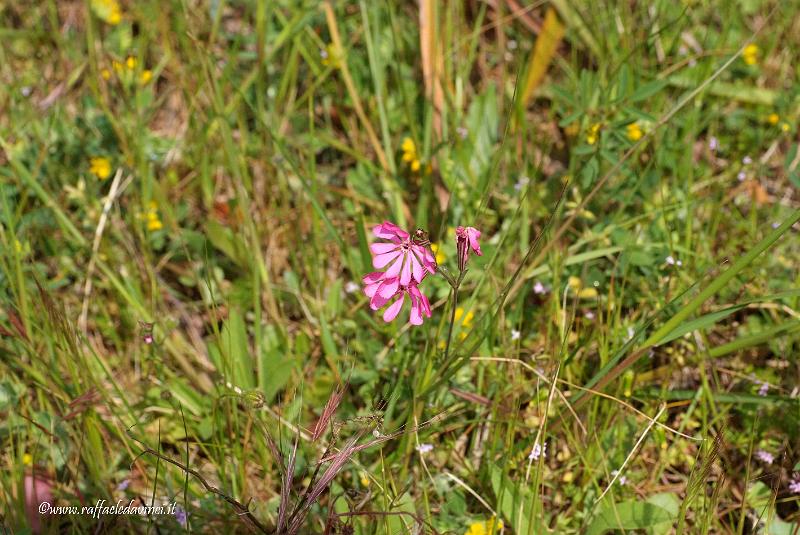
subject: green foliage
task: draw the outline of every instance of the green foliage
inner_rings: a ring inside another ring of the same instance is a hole
[[[800,293],[797,269],[798,105],[796,10],[794,3],[686,1],[576,3],[559,0],[518,10],[509,2],[223,2],[139,1],[96,1],[0,3],[0,387],[0,525],[31,533],[37,519],[26,513],[26,482],[41,476],[62,505],[134,499],[176,502],[189,512],[187,530],[228,534],[244,529],[242,503],[268,531],[277,525],[282,503],[300,503],[354,436],[361,440],[308,509],[306,532],[382,534],[426,531],[476,534],[496,514],[507,533],[791,533],[799,521],[796,479],[800,422],[796,388]],[[421,327],[407,325],[408,305],[395,322],[385,323],[359,287],[372,266],[372,226],[385,220],[428,231],[442,266],[458,278],[455,227],[479,227],[483,257],[472,256],[456,294],[446,277],[428,277],[420,287],[431,300],[432,315]],[[524,103],[519,88],[547,8],[554,9],[566,31],[541,83]],[[178,516],[104,518],[114,530],[178,532]],[[52,531],[96,530],[96,518],[67,515],[47,520]],[[536,443],[548,452],[533,463],[527,457]],[[285,474],[297,439],[292,474]]]

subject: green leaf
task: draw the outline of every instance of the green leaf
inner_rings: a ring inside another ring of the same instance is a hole
[[[530,506],[533,502],[529,491],[522,486],[516,484],[496,466],[491,466],[491,480],[493,491],[499,502],[499,510],[502,514],[501,516],[512,533],[523,535],[542,532],[541,530],[531,529],[529,520],[531,516]]]
[[[220,334],[221,338],[220,345],[222,351],[225,370],[221,371],[231,373],[233,385],[242,389],[252,389],[255,385],[252,359],[249,352],[247,334],[244,318],[236,307],[230,309],[229,316]]]
[[[668,533],[677,514],[672,501],[660,497],[656,501],[662,505],[645,501],[631,500],[613,504],[604,505],[599,513],[589,525],[586,531],[586,535],[600,535],[610,531],[643,529],[652,534],[657,535]]]
[[[209,220],[206,224],[206,234],[212,245],[240,267],[245,268],[248,266],[247,253],[247,248],[242,238],[238,236],[230,229],[213,220]]]
[[[645,100],[664,89],[667,85],[667,81],[663,80],[655,80],[639,87],[628,99],[631,102],[636,102]]]
[[[707,314],[681,325],[667,335],[655,345],[660,345],[671,341],[681,337],[686,334],[694,331],[712,326],[720,320],[743,308],[745,305],[739,305],[721,310],[713,313]]]

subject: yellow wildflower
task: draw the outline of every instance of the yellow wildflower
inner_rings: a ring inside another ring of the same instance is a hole
[[[147,222],[146,226],[148,230],[153,231],[159,230],[163,228],[163,224],[159,217],[158,212],[158,204],[154,201],[149,202],[149,208],[146,214],[146,218]]]
[[[755,65],[757,62],[760,50],[757,44],[749,44],[744,48],[742,55],[743,61],[748,65]]]
[[[31,466],[33,463],[33,459],[31,454],[27,453],[25,453],[22,459],[23,465],[27,466]]]
[[[601,127],[601,123],[595,123],[590,126],[587,135],[586,140],[589,145],[593,145],[597,142],[599,135],[599,131]]]
[[[416,157],[416,147],[414,141],[409,137],[405,137],[402,142],[401,147],[403,154],[402,159],[406,162],[412,162]]]
[[[627,125],[627,137],[632,141],[638,141],[643,135],[642,129],[637,122]]]
[[[367,487],[369,486],[371,482],[369,478],[367,473],[362,471],[361,473],[360,471],[360,482],[362,486]]]
[[[105,157],[94,157],[90,159],[90,172],[95,175],[98,179],[103,180],[107,179],[111,174],[111,163],[109,159]]]
[[[111,73],[109,69],[103,68],[100,73],[102,79],[103,78],[105,80],[109,80],[111,77]]]
[[[409,137],[405,137],[401,145],[401,149],[403,153],[402,158],[403,161],[408,163],[410,168],[414,172],[418,172],[421,167],[421,162],[419,159],[414,141]]]
[[[460,321],[462,326],[469,329],[472,325],[472,321],[474,317],[474,313],[471,311],[465,312],[463,307],[457,307],[455,314],[455,319],[457,322]]]
[[[790,130],[790,126],[788,123],[784,122],[781,125],[781,130],[784,132],[789,132]]]
[[[111,25],[116,25],[120,23],[122,18],[122,13],[119,4],[116,0],[91,0],[91,8],[100,19]]]
[[[594,298],[598,296],[597,290],[593,287],[584,287],[582,282],[579,278],[574,276],[570,276],[568,280],[568,284],[571,290],[578,295],[579,298]]]
[[[142,71],[139,77],[139,81],[140,85],[146,85],[152,78],[152,71],[148,69]]]
[[[117,60],[113,60],[112,62],[112,66],[113,70],[119,74],[121,74],[123,70],[123,64]]]
[[[136,58],[132,56],[128,56],[126,60],[126,67],[130,70],[134,70],[136,67],[137,62]]]
[[[444,255],[441,251],[441,249],[439,245],[435,243],[431,243],[430,247],[435,256],[435,260],[437,264],[442,264],[445,260],[446,257]]]
[[[503,522],[497,520],[494,516],[488,520],[484,521],[475,522],[471,524],[465,533],[465,535],[494,535],[500,532],[503,527]]]
[[[767,121],[772,125],[777,125],[780,120],[780,116],[776,113],[772,113],[768,116]]]

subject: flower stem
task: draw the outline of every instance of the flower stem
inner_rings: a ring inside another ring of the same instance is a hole
[[[458,287],[453,285],[453,293],[451,311],[450,323],[448,329],[448,333],[447,337],[444,357],[444,361],[447,362],[448,360],[449,351],[451,342],[453,329],[455,321],[455,312],[457,307],[457,303]]]
[[[444,362],[448,363],[448,359],[452,336],[453,329],[455,321],[455,316],[457,305],[458,290],[466,272],[466,270],[461,271],[457,280],[453,280],[452,276],[447,272],[446,277],[450,283],[453,289],[450,323],[448,328],[448,332],[444,357]]]

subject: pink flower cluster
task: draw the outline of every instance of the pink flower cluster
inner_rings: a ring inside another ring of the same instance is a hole
[[[385,221],[373,228],[373,235],[386,241],[373,243],[370,247],[373,257],[373,267],[377,269],[388,267],[385,272],[378,271],[367,274],[363,279],[365,293],[370,299],[370,307],[375,311],[390,303],[382,315],[385,322],[392,322],[399,314],[407,294],[411,303],[410,324],[421,325],[424,317],[431,317],[431,310],[429,300],[420,290],[418,286],[428,274],[435,274],[437,265],[434,256],[429,247],[417,243],[410,234],[391,222]]]

